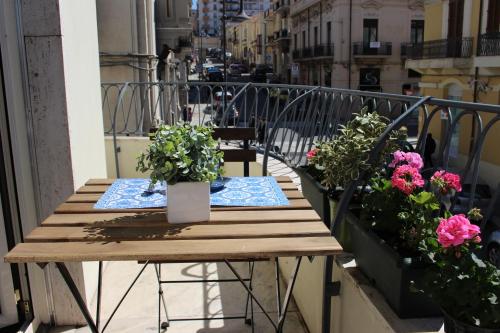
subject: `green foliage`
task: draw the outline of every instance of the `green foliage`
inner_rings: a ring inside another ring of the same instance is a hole
[[[474,252],[480,247],[476,244],[470,243],[451,248],[444,248],[439,245],[434,234],[426,242],[422,251],[426,252],[429,259],[433,264],[430,268],[425,279],[422,289],[434,299],[452,317],[473,326],[484,328],[499,329],[500,325],[500,279],[500,271],[491,264],[478,258]]]
[[[422,254],[419,250],[420,243],[435,233],[439,220],[437,217],[440,206],[438,201],[434,194],[430,192],[423,191],[407,196],[399,190],[392,187],[390,180],[378,177],[371,180],[371,185],[372,191],[366,195],[363,201],[362,221],[366,227],[373,230],[403,256],[418,256]]]
[[[371,113],[367,112],[367,108],[363,108],[355,117],[339,130],[339,133],[332,141],[319,143],[316,147],[317,151],[315,156],[309,160],[310,169],[320,170],[319,175],[316,171],[316,177],[320,179],[321,183],[330,189],[335,189],[336,186],[344,187],[351,181],[358,179],[361,173],[367,171],[370,173],[378,169],[384,161],[384,156],[389,152],[396,150],[397,143],[405,139],[405,135],[399,131],[393,131],[387,141],[384,150],[380,155],[380,159],[372,165],[369,164],[369,155],[382,133],[386,130],[389,121],[375,112]]]
[[[151,180],[155,183],[159,181],[165,181],[170,185],[180,182],[210,182],[217,178],[219,171],[219,166],[223,161],[223,153],[217,150],[218,142],[212,138],[212,128],[200,126],[193,126],[187,123],[183,123],[175,126],[161,125],[155,134],[151,137],[153,141],[146,151],[139,156],[136,170],[143,172],[151,171]]]

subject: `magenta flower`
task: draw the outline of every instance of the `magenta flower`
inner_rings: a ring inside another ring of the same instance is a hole
[[[443,170],[435,172],[431,179],[431,183],[438,188],[441,194],[448,194],[451,190],[455,190],[459,193],[462,189],[460,178],[460,176],[456,174],[447,172]]]
[[[418,153],[408,152],[404,152],[400,150],[398,150],[393,153],[393,159],[391,163],[390,162],[389,167],[394,168],[395,168],[399,165],[403,165],[405,164],[410,165],[410,166],[419,170],[423,167],[424,163],[421,157]]]
[[[442,246],[446,248],[454,246],[458,246],[462,244],[467,241],[480,242],[481,240],[480,235],[480,229],[477,225],[471,224],[469,220],[462,214],[454,215],[447,219],[441,219],[438,227],[436,231],[438,237],[438,241]]]
[[[424,187],[424,181],[417,168],[413,167],[408,164],[404,164],[397,167],[394,172],[392,176],[391,181],[392,187],[398,189],[407,195],[409,195],[418,187]]]
[[[313,149],[308,152],[307,152],[306,156],[308,160],[309,160],[316,156],[317,153],[319,149],[317,148],[315,148]]]

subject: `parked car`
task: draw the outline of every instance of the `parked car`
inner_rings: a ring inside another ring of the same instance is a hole
[[[223,80],[223,74],[222,72],[219,68],[215,67],[209,67],[211,68],[207,68],[205,78],[206,81],[211,82],[222,82]]]
[[[268,74],[272,74],[273,72],[273,68],[271,65],[263,64],[259,64],[252,70],[251,75],[251,80],[255,82],[265,82]]]
[[[228,73],[232,75],[239,75],[243,73],[248,73],[248,68],[246,65],[242,64],[234,63],[236,64],[232,64],[229,66]]]

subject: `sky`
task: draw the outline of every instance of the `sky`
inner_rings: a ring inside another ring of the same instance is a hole
[[[192,9],[196,9],[197,4],[197,0],[192,0]]]

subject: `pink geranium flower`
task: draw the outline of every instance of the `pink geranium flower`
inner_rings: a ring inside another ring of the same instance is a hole
[[[315,148],[313,149],[308,152],[307,152],[306,156],[308,160],[309,160],[316,156],[317,152],[318,152],[318,148]]]
[[[393,153],[393,159],[391,163],[390,162],[389,167],[394,168],[395,168],[399,165],[403,165],[405,164],[410,165],[410,166],[419,170],[423,167],[424,163],[421,157],[418,153],[408,152],[404,152],[400,150],[398,150]]]
[[[459,192],[462,190],[461,182],[460,180],[460,176],[456,174],[447,172],[443,170],[435,172],[430,181],[433,185],[437,187],[442,194],[448,194],[452,190]]]
[[[411,166],[407,164],[397,166],[392,176],[391,181],[392,187],[398,189],[407,195],[409,195],[418,187],[424,187],[424,181],[417,168]]]
[[[480,242],[481,240],[480,235],[480,229],[477,225],[471,224],[469,220],[462,214],[454,215],[447,219],[441,219],[438,227],[436,231],[438,237],[438,241],[442,246],[446,248],[454,246],[458,246],[462,244],[467,241]]]

